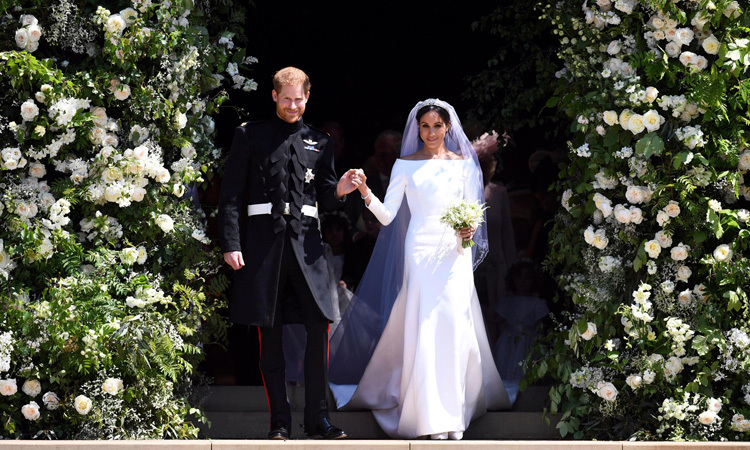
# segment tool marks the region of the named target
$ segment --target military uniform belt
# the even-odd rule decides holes
[[[272,210],[272,203],[268,202],[270,203],[254,204],[248,205],[248,216],[271,214]],[[318,216],[318,212],[316,207],[312,205],[302,205],[301,210],[302,214],[310,217],[317,218]],[[290,207],[289,203],[285,203],[284,214],[290,214]]]

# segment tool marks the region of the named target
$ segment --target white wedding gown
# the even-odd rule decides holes
[[[461,249],[454,231],[439,220],[446,207],[464,198],[466,180],[469,175],[470,160],[398,160],[394,165],[389,186],[383,203],[373,197],[369,208],[382,223],[390,224],[405,196],[412,214],[405,240],[404,280],[383,332],[358,386],[331,386],[340,410],[370,408],[381,428],[391,437],[407,439],[447,432],[464,432],[471,420],[491,410],[510,408],[510,403],[494,361],[485,330],[473,279],[471,249]]]

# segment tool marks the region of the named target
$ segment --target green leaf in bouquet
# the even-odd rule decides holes
[[[724,298],[728,299],[727,308],[729,311],[733,310],[740,311],[741,306],[739,297],[735,291],[730,290],[730,291],[724,293],[723,296]]]
[[[711,209],[708,209],[706,219],[715,235],[717,238],[721,238],[724,233],[724,229],[723,228],[719,217],[716,212]]]
[[[652,155],[660,156],[664,148],[664,141],[654,132],[646,134],[646,135],[637,141],[635,149],[637,154],[645,158],[649,158]]]

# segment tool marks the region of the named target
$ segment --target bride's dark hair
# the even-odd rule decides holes
[[[429,104],[420,108],[416,115],[416,119],[418,123],[424,115],[429,112],[436,112],[444,122],[446,125],[451,123],[449,112],[445,109],[437,105],[433,104]]]

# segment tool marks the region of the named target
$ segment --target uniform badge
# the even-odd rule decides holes
[[[311,168],[308,168],[305,174],[305,181],[306,183],[310,183],[314,178],[315,176]]]
[[[321,151],[314,146],[319,142],[308,139],[304,139],[303,142],[306,144],[309,144],[304,147],[307,150],[315,151],[316,152]]]

